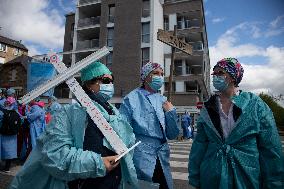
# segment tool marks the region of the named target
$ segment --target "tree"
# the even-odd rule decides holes
[[[262,93],[259,95],[262,100],[269,106],[272,111],[273,112],[277,127],[282,130],[284,130],[284,108],[279,105],[275,100],[278,100],[273,96],[271,96],[267,94]],[[282,94],[281,97],[283,96]]]

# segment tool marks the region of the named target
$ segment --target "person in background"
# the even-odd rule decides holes
[[[25,161],[29,154],[32,148],[31,144],[30,131],[30,124],[26,116],[26,111],[28,108],[27,106],[18,101],[18,111],[21,116],[22,120],[22,123],[18,133],[17,140],[18,141],[17,144],[18,148],[17,153],[20,160]]]
[[[4,93],[4,92],[1,88],[0,90],[0,111],[2,107],[3,108],[4,108],[4,104],[6,100]]]
[[[57,98],[54,96],[50,96],[49,98],[48,96],[48,101],[46,109],[46,124],[47,124],[51,121],[52,117],[52,113],[53,114],[57,111],[58,111],[63,107],[57,102]]]
[[[63,107],[57,102],[57,98],[54,96],[50,96],[49,98],[48,96],[48,101],[46,111],[47,112],[51,113],[51,114],[56,111],[58,111]]]
[[[137,178],[135,169],[132,159],[132,153],[128,153],[119,161],[115,162],[117,155],[95,123],[87,113],[85,108],[78,103],[74,103],[63,106],[60,110],[53,113],[51,122],[44,133],[38,138],[36,147],[31,153],[28,159],[11,183],[10,189],[82,189],[88,189],[92,188],[101,189],[111,189],[126,188],[137,189]],[[83,88],[87,95],[92,99],[95,106],[102,115],[109,123],[112,128],[128,148],[134,144],[135,138],[131,127],[121,116],[116,108],[107,101],[112,97],[114,91],[112,74],[108,68],[103,64],[99,62],[95,62],[90,65],[81,71],[81,80],[83,83]]]
[[[191,118],[187,111],[185,111],[185,112],[182,116],[181,120],[181,124],[183,131],[183,138],[186,139],[190,139],[192,137],[191,122]]]
[[[12,97],[16,100],[17,100],[16,93],[15,89],[11,88],[7,89],[6,93],[7,97],[8,99],[8,97]],[[17,102],[13,104],[13,108],[11,108],[17,110],[18,108],[18,102],[16,101]]]
[[[0,156],[1,160],[5,160],[5,164],[4,168],[1,168],[1,170],[7,173],[11,172],[10,171],[11,164],[13,159],[17,158],[17,134],[12,135],[8,135],[0,134]],[[10,97],[7,98],[4,104],[4,109],[7,110],[13,110],[17,111],[13,108],[15,107],[14,105],[16,102],[15,98],[14,98],[10,96]],[[3,118],[4,114],[3,111],[0,110],[0,127],[2,127],[3,122]]]
[[[29,111],[27,107],[26,110],[26,117],[30,125],[30,134],[32,149],[34,149],[36,145],[36,139],[44,132],[46,124],[45,121],[45,117],[44,102],[40,101],[38,98],[33,100],[30,103],[30,109]]]
[[[163,96],[158,92],[164,83],[163,76],[163,70],[160,64],[149,62],[142,67],[141,74],[142,86],[133,90],[124,98],[120,108],[120,112],[131,125],[135,134],[137,141],[143,142],[135,148],[133,158],[137,173],[139,179],[149,182],[159,183],[161,188],[165,188],[173,189],[173,182],[169,164],[169,158],[170,152],[167,139],[175,139],[179,133],[177,122],[177,115],[174,106]]]
[[[242,66],[236,58],[225,58],[217,62],[213,69],[213,85],[218,91],[218,93],[210,97],[201,110],[197,125],[197,134],[193,143],[189,157],[189,183],[196,188],[205,189],[232,189],[284,189],[284,175],[283,154],[280,139],[272,112],[266,103],[259,97],[252,93],[238,90],[238,86],[242,79],[244,70]]]

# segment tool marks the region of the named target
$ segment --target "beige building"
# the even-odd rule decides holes
[[[28,55],[28,50],[21,42],[10,39],[6,37],[0,35],[0,64],[3,64],[12,60],[19,56],[24,55]]]

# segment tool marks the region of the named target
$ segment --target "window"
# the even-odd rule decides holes
[[[109,7],[109,21],[110,23],[114,23],[115,9],[115,5],[114,4],[110,4]]]
[[[114,28],[108,28],[107,44],[108,47],[113,47],[113,42]]]
[[[150,0],[143,0],[142,12],[142,16],[143,18],[151,16],[150,15]]]
[[[142,23],[142,42],[145,43],[149,43],[150,41],[150,23],[148,22],[146,23]]]
[[[106,66],[108,67],[112,65],[113,53],[114,52],[111,52],[107,55],[106,60]]]
[[[165,82],[165,91],[168,91],[169,86],[169,82]],[[175,90],[176,88],[175,84],[176,86],[175,82],[172,82],[172,90],[170,91],[177,91]]]
[[[196,82],[191,81],[187,81],[185,82],[186,92],[197,92],[198,91],[197,84]]]
[[[65,82],[63,83],[62,83],[55,87],[54,92],[54,96],[58,97],[59,98],[69,98],[69,91],[70,91],[68,86]]]
[[[142,66],[144,66],[148,61],[149,63],[150,55],[150,48],[142,48]]]
[[[169,18],[168,17],[164,17],[164,30],[169,30]]]
[[[13,69],[11,73],[11,77],[10,81],[16,81],[17,71],[16,69]]]
[[[73,22],[71,25],[71,29],[70,38],[73,39],[74,35],[74,31],[75,25]]]
[[[177,16],[177,29],[183,29],[183,17],[179,16],[178,18]]]
[[[20,50],[17,48],[15,48],[14,51],[14,55],[16,56],[20,54]]]
[[[174,63],[174,75],[176,76],[183,75],[182,72],[182,60],[175,60]]]
[[[191,74],[190,63],[188,62],[186,62],[186,74]]]
[[[6,52],[6,45],[2,43],[0,43],[0,51]]]

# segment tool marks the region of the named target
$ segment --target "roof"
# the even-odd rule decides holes
[[[28,62],[29,63],[32,59],[33,58],[26,55],[22,55],[20,56],[19,56],[16,58],[2,65],[2,68],[13,65],[18,64],[22,64],[25,69],[27,69]]]
[[[76,15],[75,14],[74,12],[70,12],[66,14],[65,13],[65,17],[70,16]]]
[[[11,39],[0,35],[0,43],[6,44],[11,46],[15,47],[28,51],[28,49],[22,44],[18,41],[14,40]]]

